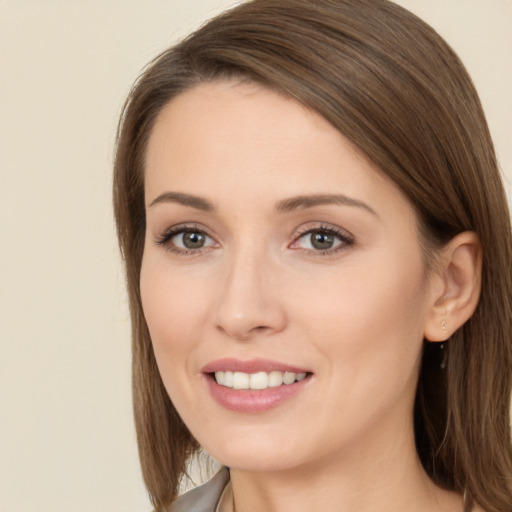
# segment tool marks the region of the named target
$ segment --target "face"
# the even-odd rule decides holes
[[[200,85],[176,98],[162,110],[148,143],[145,182],[147,226],[141,277],[142,302],[161,376],[172,402],[198,442],[219,461],[233,468],[252,470],[279,470],[311,466],[329,460],[345,460],[354,452],[378,450],[412,434],[412,412],[423,334],[432,294],[424,266],[414,211],[395,185],[389,181],[323,118],[293,101],[256,85],[221,82]]]

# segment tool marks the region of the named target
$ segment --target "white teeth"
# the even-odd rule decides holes
[[[283,376],[283,383],[286,384],[290,384],[294,382],[296,377],[296,373],[292,372],[285,372]]]
[[[268,386],[268,374],[264,372],[259,372],[257,373],[251,374],[249,380],[249,385],[250,389],[266,389]]]
[[[234,372],[233,377],[233,389],[249,389],[249,374],[241,372]]]
[[[226,371],[225,373],[224,371],[224,385],[229,387],[233,387],[234,373],[230,371]]]
[[[283,373],[279,371],[273,371],[269,373],[268,383],[269,387],[276,387],[282,385],[283,381]]]
[[[215,373],[215,380],[220,385],[238,390],[244,390],[248,389],[259,390],[280,386],[284,384],[288,385],[302,380],[306,377],[306,373],[284,372],[276,371],[268,372],[259,372],[251,374],[241,372],[219,371]]]

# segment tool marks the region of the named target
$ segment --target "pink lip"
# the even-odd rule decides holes
[[[244,361],[232,358],[225,358],[208,363],[201,371],[204,373],[213,373],[217,371],[237,371],[247,373],[254,373],[262,371],[267,372],[275,371],[301,373],[307,373],[309,370],[266,359],[255,359]]]
[[[202,370],[205,381],[211,395],[218,404],[231,411],[243,413],[261,413],[276,407],[300,393],[310,382],[313,375],[309,374],[304,380],[287,385],[259,390],[236,390],[218,384],[212,374],[217,371],[238,371],[246,373],[255,373],[259,371],[269,372],[274,371],[301,373],[311,373],[307,370],[273,361],[261,359],[255,359],[248,361],[243,361],[235,359],[222,359],[207,364]]]

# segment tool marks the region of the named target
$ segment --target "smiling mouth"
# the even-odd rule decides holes
[[[217,371],[211,374],[214,379],[219,385],[236,390],[262,390],[270,388],[275,388],[281,386],[286,386],[304,380],[309,374],[305,372],[297,373],[289,371],[283,372],[279,371],[248,373],[236,371]]]

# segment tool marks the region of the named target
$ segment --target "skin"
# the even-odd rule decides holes
[[[456,307],[465,267],[479,263],[470,236],[453,244],[441,259],[440,271],[427,273],[419,240],[416,215],[404,195],[323,118],[299,104],[256,85],[231,82],[202,84],[172,100],[161,112],[149,140],[145,173],[147,230],[141,276],[142,302],[163,382],[177,410],[199,443],[216,459],[231,468],[231,483],[237,512],[336,510],[350,511],[462,511],[461,497],[437,488],[422,470],[414,446],[412,412],[423,338],[439,341],[450,335],[440,326],[443,318],[452,331],[466,317]],[[228,357],[244,361],[262,357],[306,369],[312,374],[298,394],[266,412],[248,413],[226,410],[211,397],[201,369],[209,362]],[[344,194],[345,202],[283,209],[283,202],[298,196]],[[332,248],[323,252],[311,245],[311,233],[327,228],[335,231]],[[183,251],[183,226],[204,236],[204,246]],[[192,195],[201,200],[187,205],[167,193]],[[446,278],[452,261],[457,265],[457,279]],[[162,241],[172,228],[179,230],[172,236]]]

